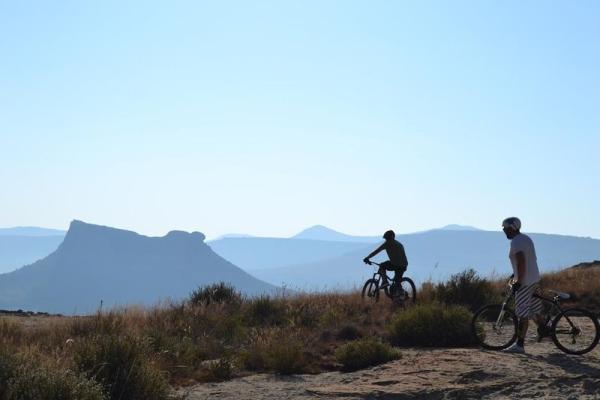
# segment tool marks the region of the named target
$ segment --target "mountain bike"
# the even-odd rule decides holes
[[[538,342],[545,336],[550,336],[557,347],[565,353],[576,355],[584,354],[592,350],[597,345],[600,338],[600,325],[595,314],[584,308],[561,308],[560,300],[568,300],[571,296],[566,293],[552,290],[548,290],[552,297],[546,297],[539,293],[532,294],[533,296],[540,299],[546,308],[543,312],[544,324],[538,327]],[[508,283],[508,292],[502,304],[493,304],[484,306],[475,312],[471,324],[471,328],[476,340],[482,347],[492,350],[501,350],[507,348],[515,342],[517,338],[518,319],[514,311],[508,304],[514,297],[513,282],[512,278]]]
[[[378,267],[372,278],[367,280],[364,285],[362,291],[362,297],[365,299],[373,299],[376,303],[379,299],[380,290],[383,290],[386,296],[390,298],[395,304],[404,305],[407,303],[414,303],[416,300],[416,288],[414,283],[409,277],[402,277],[401,281],[397,282],[388,276],[385,269],[381,268],[379,263],[370,261],[369,265],[374,264]],[[383,285],[384,277],[384,273],[388,283],[392,282],[387,285]]]

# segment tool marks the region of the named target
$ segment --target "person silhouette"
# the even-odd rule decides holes
[[[370,259],[383,250],[386,250],[389,260],[380,264],[380,272],[383,272],[382,270],[394,271],[394,282],[399,282],[407,268],[408,264],[407,258],[405,253],[404,246],[399,241],[395,240],[395,234],[393,230],[389,230],[384,233],[383,238],[386,241],[376,249],[373,252],[363,259],[364,263],[371,265]],[[389,285],[386,274],[382,273],[382,277],[383,283],[381,287],[385,287]]]

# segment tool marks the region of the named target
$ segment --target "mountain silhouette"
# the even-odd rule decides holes
[[[3,273],[13,271],[20,267],[34,262],[46,256],[58,248],[58,247],[63,240],[64,236],[26,236],[18,235],[14,236],[4,235],[0,235],[0,274]]]
[[[384,240],[378,238],[376,243],[356,242],[342,242],[290,239],[279,239],[278,247],[296,246],[299,256],[289,257],[271,257],[273,242],[240,239],[234,244],[224,242],[211,244],[215,251],[228,260],[239,259],[239,266],[246,269],[258,278],[273,284],[284,285],[292,289],[316,290],[331,289],[345,289],[361,286],[367,276],[373,273],[373,268],[365,265],[361,260]],[[440,281],[467,268],[473,268],[482,276],[510,274],[512,270],[508,258],[509,242],[502,232],[461,229],[436,229],[419,233],[396,235],[405,247],[409,263],[407,274],[419,283],[429,279]],[[535,244],[541,271],[550,271],[570,266],[586,261],[600,259],[600,240],[588,238],[549,234],[529,233]],[[252,258],[252,267],[263,264],[264,268],[247,268],[242,260]],[[374,261],[385,260],[385,255],[381,254]]]
[[[300,232],[292,237],[292,239],[317,240],[328,241],[360,242],[366,242],[366,243],[378,241],[380,237],[360,236],[353,236],[342,233],[321,225],[315,225]]]
[[[208,245],[218,254],[229,261],[254,275],[254,271],[258,270],[302,263],[308,263],[330,258],[355,250],[364,248],[371,245],[359,242],[331,241],[277,238],[255,238],[227,238],[209,242]],[[275,275],[273,279],[279,279]]]
[[[130,231],[73,221],[63,241],[55,252],[41,260],[10,273],[0,275],[0,309],[23,309],[68,314],[90,313],[96,310],[102,301],[108,308],[116,305],[137,304],[151,305],[162,299],[179,299],[186,296],[198,286],[223,281],[231,284],[246,295],[270,294],[275,292],[275,287],[254,278],[218,255],[204,243],[205,236],[198,232],[188,233],[174,230],[163,237],[147,237]]]

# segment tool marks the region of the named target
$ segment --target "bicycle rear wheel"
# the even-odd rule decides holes
[[[471,324],[472,332],[478,344],[487,349],[494,350],[501,350],[506,348],[513,344],[517,338],[517,318],[513,311],[507,308],[503,309],[501,304],[494,304],[485,306],[476,311],[473,317]]]
[[[378,281],[374,279],[370,279],[365,282],[365,283],[362,290],[362,298],[364,299],[368,299],[372,300],[376,302],[379,300],[379,288]]]
[[[403,302],[406,303],[415,303],[417,295],[416,288],[414,283],[411,279],[407,277],[403,277],[401,281],[401,287],[403,291]]]
[[[580,355],[589,352],[597,345],[600,338],[600,325],[596,316],[590,312],[584,309],[566,309],[553,320],[551,328],[551,337],[557,347],[568,354]]]

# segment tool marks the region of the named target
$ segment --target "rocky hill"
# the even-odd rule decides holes
[[[149,305],[168,298],[179,299],[188,295],[191,291],[199,286],[221,281],[228,282],[247,295],[275,292],[276,288],[252,277],[215,253],[204,242],[205,236],[200,232],[188,233],[174,230],[163,237],[145,237],[134,232],[73,221],[63,241],[56,251],[43,259],[10,273],[0,275],[0,309],[20,309],[69,314],[87,313],[96,310],[102,301],[105,307],[111,307],[116,305],[141,304]]]

